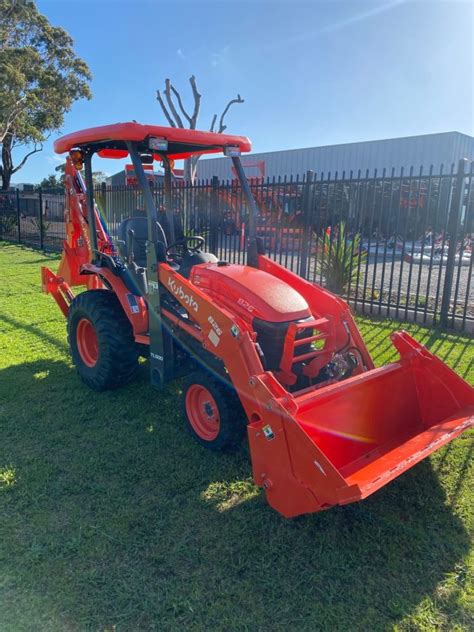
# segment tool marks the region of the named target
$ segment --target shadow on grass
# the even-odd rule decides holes
[[[465,336],[439,331],[416,325],[392,322],[393,331],[405,329],[420,342],[461,375],[465,379],[472,375],[473,362],[471,359],[461,371],[458,367],[465,355],[469,352],[474,342]],[[363,336],[366,345],[376,350],[371,354],[376,364],[385,363],[396,359],[397,353],[389,337],[387,327],[387,321],[378,323],[375,319],[370,324],[370,331]]]
[[[57,253],[52,253],[44,252],[44,255],[40,259],[34,260],[30,260],[15,262],[15,266],[18,265],[29,265],[40,264],[44,265],[47,263],[52,262],[59,261],[60,257]],[[38,250],[36,247],[35,251],[37,252]]]
[[[45,249],[41,250],[39,248],[39,242],[34,241],[19,244],[19,242],[3,240],[0,236],[0,250],[6,251],[8,250],[13,252],[15,258],[14,263],[16,265],[46,264],[49,262],[59,261],[61,257],[61,252],[52,250],[46,242],[45,245]],[[19,257],[22,253],[27,255],[31,254],[42,255],[37,259],[27,259],[23,261],[19,260]],[[61,240],[65,237],[61,236]]]
[[[13,318],[3,313],[2,316],[2,323],[10,325],[14,327],[16,331],[22,330],[33,335],[43,341],[57,348],[59,351],[67,353],[69,352],[69,348],[67,344],[48,334],[44,330],[41,326],[42,325],[28,324],[23,321]],[[54,320],[43,322],[55,322],[55,318]]]
[[[48,630],[101,629],[116,625],[118,630],[231,629],[372,629],[386,629],[412,612],[461,561],[469,546],[469,538],[461,521],[452,512],[430,462],[423,462],[365,502],[287,521],[267,507],[262,493],[251,485],[247,448],[233,455],[211,454],[190,439],[177,412],[178,386],[172,385],[161,395],[150,390],[145,364],[138,381],[119,391],[95,394],[80,384],[75,372],[62,363],[36,362],[4,370],[0,375],[2,405],[0,467],[7,465],[15,471],[15,483],[0,493],[1,557],[3,584],[9,598],[0,608],[0,618],[14,629],[39,629],[46,620]]]

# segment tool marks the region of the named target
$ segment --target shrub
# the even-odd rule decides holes
[[[0,197],[0,236],[9,236],[16,229],[17,225],[17,214],[16,209],[7,196],[3,197],[5,198]]]
[[[31,224],[36,232],[40,235],[41,229],[41,225],[40,220],[36,217],[30,217],[29,219]],[[45,235],[48,231],[50,227],[51,223],[49,222],[45,222],[43,219],[42,226],[43,234]]]
[[[323,238],[316,236],[315,264],[317,274],[322,276],[326,288],[336,294],[344,294],[347,290],[350,283],[355,282],[359,265],[366,261],[366,253],[361,251],[361,237],[359,233],[350,238],[347,235],[345,223],[341,223],[331,230],[331,234],[325,233]]]

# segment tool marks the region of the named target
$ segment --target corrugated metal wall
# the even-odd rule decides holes
[[[397,175],[401,168],[409,169],[412,165],[417,173],[421,165],[426,173],[433,164],[435,174],[439,171],[441,163],[449,169],[450,165],[463,157],[474,160],[474,138],[457,132],[444,133],[347,144],[270,152],[249,154],[242,157],[243,164],[265,161],[265,176],[269,178],[302,175],[310,169],[318,173],[330,174],[354,171],[354,175],[360,169],[363,175],[368,168],[371,176],[376,168],[380,173],[385,167],[389,173],[394,167]],[[231,162],[227,157],[226,158],[201,159],[198,165],[198,178],[205,179],[216,176],[221,180],[232,179]],[[253,167],[249,175],[257,175]]]

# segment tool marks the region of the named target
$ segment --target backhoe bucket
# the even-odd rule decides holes
[[[266,456],[256,463],[271,483],[266,486],[268,501],[286,516],[292,516],[352,502],[365,498],[473,425],[474,417],[474,389],[405,332],[392,334],[392,340],[400,355],[400,360],[388,366],[373,370],[295,398],[296,408],[283,421],[292,476],[294,492],[291,496],[279,493],[278,479],[282,478],[269,461],[270,453],[269,447],[265,450]],[[257,449],[261,434],[256,438],[250,430],[251,446]]]

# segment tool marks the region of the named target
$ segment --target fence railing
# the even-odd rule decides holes
[[[411,169],[396,171],[319,174],[308,172],[303,178],[251,179],[251,187],[260,211],[256,229],[270,257],[312,282],[317,282],[345,297],[358,311],[427,323],[436,322],[443,326],[472,331],[474,324],[474,288],[472,283],[474,223],[474,163],[462,161],[438,172]],[[237,181],[218,182],[216,178],[191,185],[181,182],[174,182],[172,194],[173,204],[187,234],[202,234],[207,238],[209,249],[229,262],[244,263],[249,211]],[[64,192],[40,190],[30,192],[14,190],[0,193],[0,239],[16,242],[47,250],[60,250],[65,236]],[[102,185],[95,190],[96,203],[108,223],[110,233],[115,239],[120,223],[127,217],[144,213],[142,196],[138,189],[126,186],[112,187]],[[162,186],[154,186],[153,191],[158,210],[164,206],[164,192]]]

